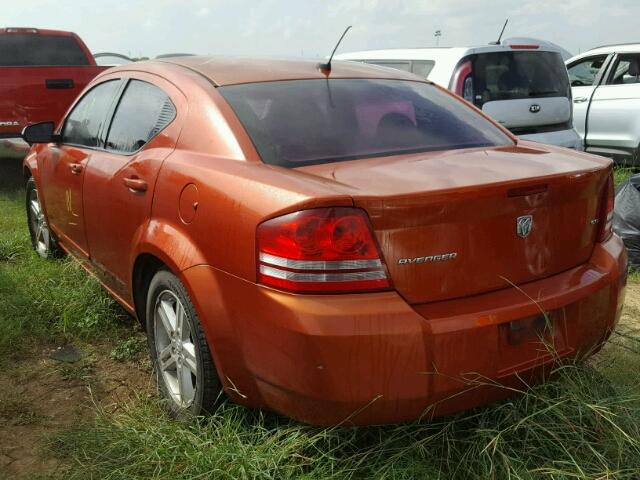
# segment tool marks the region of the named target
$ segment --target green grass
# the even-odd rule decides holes
[[[0,363],[20,355],[35,342],[46,342],[59,341],[69,337],[108,337],[121,332],[123,323],[132,323],[131,319],[102,289],[96,280],[87,274],[73,260],[43,260],[33,252],[28,237],[24,207],[24,192],[0,192],[0,296],[2,303],[0,310]]]
[[[636,169],[629,167],[615,167],[614,170],[614,181],[615,187],[626,181],[630,177],[636,173]]]
[[[49,454],[63,459],[68,468],[59,476],[72,479],[226,479],[244,478],[285,479],[369,479],[570,479],[595,478],[638,479],[640,475],[640,343],[633,339],[614,336],[613,342],[589,362],[565,366],[557,372],[557,379],[500,403],[429,423],[381,427],[325,429],[305,426],[270,413],[250,411],[226,402],[212,417],[180,422],[167,417],[158,399],[144,397],[115,409],[97,407],[96,418],[49,438]],[[0,352],[4,368],[11,368],[12,361],[33,347],[56,340],[110,340],[112,357],[123,361],[136,355],[141,347],[141,340],[128,340],[133,322],[100,288],[98,283],[69,260],[42,260],[32,253],[27,237],[21,192],[0,194]],[[0,405],[0,416],[8,417],[22,409],[18,403],[7,401]],[[84,376],[85,372],[70,368],[66,375],[71,381]],[[38,421],[26,409],[20,418],[20,422]]]

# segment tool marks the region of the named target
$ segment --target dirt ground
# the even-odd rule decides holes
[[[72,363],[62,362],[50,357],[63,346],[52,345],[19,362],[13,370],[0,372],[0,424],[4,424],[0,432],[0,478],[18,478],[33,475],[55,474],[64,466],[46,454],[44,446],[50,436],[92,417],[97,406],[112,410],[143,395],[155,394],[153,379],[146,356],[134,361],[117,361],[109,358],[110,347],[106,345],[74,344],[82,358]]]

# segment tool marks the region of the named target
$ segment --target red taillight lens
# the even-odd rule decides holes
[[[512,49],[520,50],[539,49],[540,47],[539,45],[533,44],[513,44],[509,46]]]
[[[471,76],[472,72],[472,63],[468,61],[461,64],[458,68],[454,76],[453,83],[453,91],[458,95],[462,97],[473,104],[474,97],[473,99],[474,92],[473,79]]]
[[[388,289],[390,285],[386,269],[373,236],[368,218],[365,212],[357,208],[338,207],[305,210],[269,220],[259,225],[257,230],[258,280],[262,284],[294,292],[318,293],[374,291]]]
[[[613,226],[614,202],[614,188],[613,175],[610,174],[602,193],[599,221],[600,227],[598,238],[598,242],[603,242],[609,239],[613,232],[612,224]]]

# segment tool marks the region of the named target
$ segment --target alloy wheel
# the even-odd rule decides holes
[[[34,187],[29,194],[29,219],[31,223],[31,229],[33,237],[33,242],[36,252],[42,257],[47,257],[49,252],[50,238],[50,233],[39,199],[38,191]]]
[[[164,290],[157,298],[154,310],[154,330],[157,366],[159,374],[171,399],[181,408],[188,408],[193,402],[195,398],[198,375],[198,364],[196,358],[196,350],[191,326],[183,305],[177,296],[171,290]]]

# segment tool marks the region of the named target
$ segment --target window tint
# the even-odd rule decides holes
[[[75,38],[68,36],[60,36],[35,34],[25,34],[10,33],[0,35],[0,66],[76,66],[89,65],[89,61]]]
[[[414,152],[512,144],[511,140],[495,125],[464,104],[430,85],[422,82],[391,80],[337,79],[270,82],[219,87],[219,91],[230,104],[251,137],[264,163],[293,167],[310,164]]]
[[[131,153],[140,149],[153,137],[171,123],[175,117],[176,113],[175,107],[166,94],[159,88],[151,84],[133,79],[128,85],[117,107],[108,135],[106,149],[126,153]]]
[[[606,55],[601,55],[603,56],[590,57],[572,65],[568,69],[569,78],[572,86],[590,86],[594,84],[595,79],[602,67],[607,57]]]
[[[616,85],[640,83],[640,55],[620,55],[613,70],[608,84]]]
[[[77,103],[70,115],[66,119],[63,131],[63,139],[64,143],[91,147],[95,147],[99,146],[99,135],[113,101],[120,82],[117,80],[112,80],[97,85],[84,95],[82,99]]]
[[[490,101],[547,97],[569,97],[570,93],[569,81],[566,68],[559,53],[553,52],[500,52],[480,54],[473,59],[473,95],[474,103],[479,107]]]

